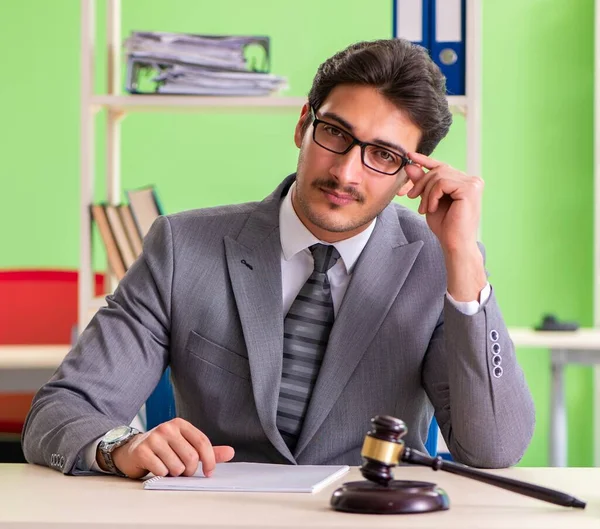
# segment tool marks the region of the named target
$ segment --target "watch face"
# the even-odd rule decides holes
[[[127,426],[120,426],[111,430],[104,436],[103,441],[107,443],[112,443],[118,440],[129,433],[131,427]]]

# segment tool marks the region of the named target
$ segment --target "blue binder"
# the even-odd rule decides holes
[[[430,26],[431,0],[393,0],[393,34],[394,38],[404,38],[414,43],[430,49]]]
[[[446,78],[447,91],[448,95],[465,95],[466,81],[465,77],[466,73],[466,0],[432,0],[430,36],[431,38],[430,51],[432,58],[439,67]]]

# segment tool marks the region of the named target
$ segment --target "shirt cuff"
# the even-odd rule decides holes
[[[83,455],[78,461],[77,466],[78,469],[84,471],[89,471],[105,473],[111,473],[105,471],[101,469],[97,463],[96,458],[97,449],[98,445],[102,439],[102,436],[94,441],[84,448]]]
[[[96,455],[97,453],[97,448],[103,437],[100,437],[84,448],[83,452],[83,456],[78,459],[76,466],[77,469],[83,471],[89,471],[107,473],[111,473],[101,469],[97,463]],[[133,427],[142,432],[146,432],[146,415],[145,404],[130,424]]]
[[[479,310],[488,300],[491,294],[491,287],[489,281],[480,292],[479,297],[479,301],[471,301],[465,302],[461,301],[457,301],[450,295],[448,291],[445,293],[448,299],[455,307],[458,310],[462,313],[469,316],[475,315]]]

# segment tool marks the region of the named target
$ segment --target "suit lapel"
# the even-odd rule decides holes
[[[399,224],[396,211],[392,207],[388,207],[381,213],[374,230],[354,269],[351,280],[333,326],[324,360],[313,393],[295,453],[296,459],[306,447],[331,410],[374,337],[391,307],[407,277],[423,245],[421,240],[409,244]]]
[[[236,239],[225,237],[226,260],[248,353],[253,391],[258,415],[262,426],[271,443],[291,462],[296,462],[276,427],[276,411],[282,371],[283,333],[282,285],[281,272],[281,247],[279,227],[279,210],[281,197],[294,179],[290,177],[252,213],[244,227]]]

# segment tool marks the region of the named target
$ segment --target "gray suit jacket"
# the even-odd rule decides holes
[[[393,202],[381,213],[373,233],[357,263],[331,333],[329,343],[295,452],[291,453],[276,428],[276,411],[282,367],[283,324],[279,206],[293,179],[293,174],[262,202],[191,211],[157,219],[145,240],[143,254],[128,272],[104,308],[99,311],[50,381],[37,393],[25,425],[22,443],[27,460],[72,474],[84,447],[117,425],[129,423],[149,396],[166,366],[171,365],[178,414],[203,431],[214,444],[228,444],[236,448],[235,460],[303,464],[361,464],[360,449],[373,415],[388,414],[404,419],[410,431],[405,438],[408,445],[422,451],[433,412],[454,458],[467,464],[483,467],[505,467],[519,461],[532,436],[535,418],[532,400],[493,292],[487,303],[473,316],[464,315],[445,299],[446,279],[444,261],[438,241],[419,216]],[[495,377],[492,346],[500,351],[502,374]]]

